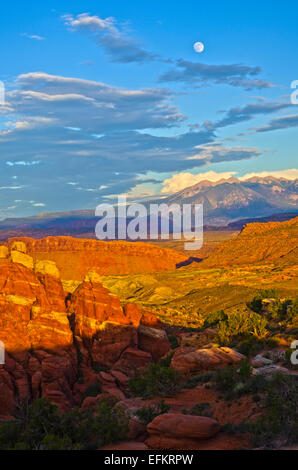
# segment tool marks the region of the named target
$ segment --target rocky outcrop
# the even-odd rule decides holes
[[[189,374],[193,374],[204,371],[221,368],[225,368],[229,365],[237,363],[243,360],[244,356],[235,350],[225,347],[214,347],[199,349],[188,347],[180,347],[175,350],[175,352],[171,362],[171,367],[179,372]]]

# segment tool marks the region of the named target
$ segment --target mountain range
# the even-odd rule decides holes
[[[289,180],[282,178],[266,177],[262,178],[258,177],[253,177],[243,181],[236,178],[223,179],[216,182],[202,181],[194,185],[167,197],[162,201],[168,204],[174,203],[183,204],[203,204],[204,208],[204,218],[205,224],[218,225],[225,225],[238,219],[269,216],[275,213],[295,211],[298,210],[297,204],[298,198],[298,180]]]
[[[166,197],[145,203],[148,207],[150,203],[180,204],[204,204],[204,223],[206,229],[212,229],[227,228],[232,230],[240,229],[247,223],[253,221],[281,221],[290,219],[298,215],[298,180],[290,180],[283,178],[269,177],[254,177],[243,181],[236,178],[225,179],[214,182],[205,180]],[[18,218],[10,218],[0,221],[0,240],[5,240],[10,237],[25,236],[40,238],[50,235],[54,236],[60,235],[90,238],[95,238],[94,230],[98,219],[92,210],[83,210],[53,213],[46,213],[30,217]]]

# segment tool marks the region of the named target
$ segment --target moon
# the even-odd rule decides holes
[[[201,42],[195,42],[193,46],[193,47],[195,51],[195,52],[200,53],[202,53],[203,52],[205,47],[203,43]]]

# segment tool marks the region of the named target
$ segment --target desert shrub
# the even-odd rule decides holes
[[[21,431],[21,427],[19,422],[15,421],[7,421],[9,422],[4,422],[0,423],[0,450],[10,450],[14,448],[15,444],[19,442]]]
[[[195,405],[191,408],[187,410],[188,409],[185,409],[181,412],[184,414],[195,415],[197,416],[212,417],[213,414],[210,405],[210,403],[204,402],[205,403],[200,403]]]
[[[265,338],[268,334],[267,325],[267,320],[258,314],[254,312],[236,312],[228,316],[226,320],[219,322],[218,329],[218,337],[221,344],[225,344],[229,345],[236,337],[243,336],[253,336],[259,339]]]
[[[169,335],[168,337],[170,344],[172,350],[173,350],[179,347],[179,343],[177,337],[174,335]]]
[[[279,295],[279,291],[275,289],[269,289],[265,290],[260,290],[257,294],[248,305],[253,311],[257,313],[261,313],[262,309],[262,301],[265,299],[278,299]]]
[[[239,398],[244,395],[251,393],[252,394],[258,394],[263,392],[267,380],[262,375],[252,376],[251,373],[252,369],[247,361],[243,361],[239,369],[239,366],[235,366],[228,369],[224,369],[216,371],[213,378],[213,383],[216,389],[224,394],[225,399],[230,400]]]
[[[156,417],[162,414],[169,413],[167,412],[171,409],[169,405],[165,404],[164,400],[159,400],[161,401],[157,404],[151,406],[145,407],[140,408],[136,413],[138,417],[143,423],[148,424],[152,422]]]
[[[101,400],[99,404],[96,409],[96,415],[95,430],[104,445],[106,444],[124,440],[127,438],[128,430],[128,417],[122,409],[112,406],[108,400]]]
[[[108,401],[102,400],[95,411],[88,410],[82,411],[76,408],[69,411],[59,412],[58,407],[42,397],[28,406],[28,408],[21,415],[19,412],[14,421],[4,422],[0,423],[0,450],[94,450],[103,445],[125,439],[128,431],[128,419],[123,411],[113,407]]]
[[[135,396],[145,397],[164,396],[171,396],[181,389],[182,385],[182,379],[179,373],[160,361],[159,363],[153,363],[146,369],[136,373],[135,377],[130,380],[129,384],[131,393]]]
[[[254,356],[264,349],[265,347],[274,348],[278,346],[278,342],[277,340],[273,338],[259,339],[253,336],[251,337],[246,339],[240,342],[237,346],[237,350],[242,354],[248,356]]]
[[[276,373],[267,384],[264,393],[263,407],[264,409],[264,415],[259,419],[253,423],[249,423],[244,427],[252,434],[255,445],[269,448],[278,445],[294,445],[298,443],[298,413],[297,390],[297,382],[295,377],[281,375]]]
[[[201,374],[195,376],[189,377],[187,379],[184,385],[184,388],[189,388],[187,389],[195,388],[197,385],[202,384],[209,382],[212,378],[213,377],[213,373],[211,372],[207,373]]]
[[[164,367],[170,367],[171,362],[174,355],[174,351],[172,351],[164,357],[159,360],[158,365]]]
[[[287,318],[288,322],[298,327],[298,297],[296,297],[292,302],[288,304],[291,307],[287,309],[288,313]]]
[[[46,435],[41,443],[40,448],[42,450],[47,450],[51,451],[56,450],[80,450],[80,446],[75,447],[67,436],[63,438],[61,438],[53,434],[49,434],[47,435]]]
[[[228,317],[227,316],[223,310],[218,311],[214,312],[208,314],[205,318],[204,321],[204,327],[208,327],[215,326],[221,321],[223,321],[227,320]]]

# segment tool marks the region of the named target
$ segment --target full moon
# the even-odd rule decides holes
[[[199,53],[203,52],[204,50],[204,44],[201,42],[195,42],[193,47],[196,52]]]

